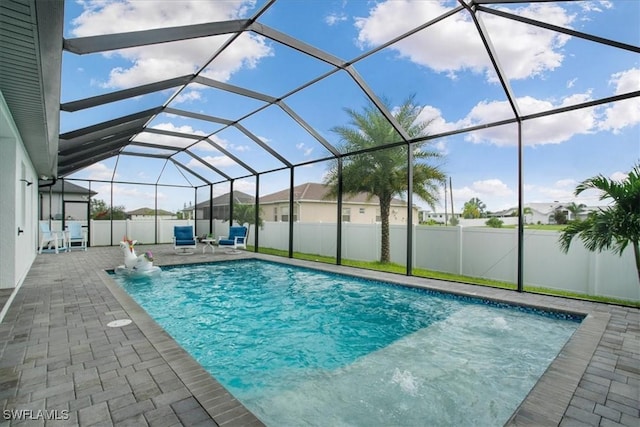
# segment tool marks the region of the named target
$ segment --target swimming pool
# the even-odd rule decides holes
[[[115,278],[134,299],[206,369],[246,406],[268,425],[503,425],[578,326],[578,318],[537,312],[531,310],[419,290],[257,260],[243,260],[220,263],[164,268],[160,278],[133,280]]]

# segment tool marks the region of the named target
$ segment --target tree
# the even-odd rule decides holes
[[[524,207],[523,210],[524,222],[526,225],[527,221],[527,215],[533,215],[533,211],[531,207]]]
[[[463,209],[462,215],[464,219],[482,218],[484,215],[484,210],[486,209],[486,205],[478,198],[474,197],[464,204]]]
[[[579,215],[585,211],[586,205],[584,204],[577,204],[573,201],[572,203],[566,206],[566,208],[572,215],[573,220],[580,220]]]
[[[563,225],[567,223],[567,214],[562,209],[562,207],[559,207],[555,209],[553,216],[555,223],[559,225]]]
[[[621,181],[612,180],[600,175],[585,180],[577,186],[575,192],[576,196],[588,189],[596,189],[601,191],[600,200],[613,199],[613,204],[609,206],[590,213],[584,221],[571,222],[562,232],[559,240],[561,248],[564,252],[568,252],[572,239],[577,236],[581,238],[587,249],[592,251],[612,250],[620,256],[630,243],[633,249],[638,278],[640,282],[640,162],[632,168],[625,180]]]
[[[247,237],[249,234],[251,225],[255,223],[255,204],[234,204],[233,209],[233,220],[240,225],[248,224],[247,231]],[[258,226],[262,228],[263,226],[263,222],[261,216],[259,216],[258,221]]]
[[[425,149],[427,142],[410,144],[405,144],[389,149],[373,150],[343,157],[342,175],[343,181],[343,194],[350,195],[365,193],[371,198],[375,196],[379,199],[381,226],[381,249],[380,262],[385,263],[390,262],[389,223],[391,202],[394,197],[406,195],[408,170],[408,149],[412,150],[414,160],[413,165],[413,192],[434,209],[438,198],[438,191],[444,182],[446,177],[439,167],[426,162],[442,157],[438,152]],[[389,143],[402,141],[402,137],[374,104],[370,103],[360,112],[350,109],[344,109],[350,119],[349,126],[337,126],[330,129],[341,137],[342,144],[338,151],[347,153],[360,151],[383,146]],[[426,129],[431,122],[417,120],[422,109],[414,105],[414,96],[411,96],[397,108],[393,109],[393,116],[411,139],[426,135]],[[327,197],[336,197],[338,193],[339,166],[337,161],[332,163],[324,182],[330,187]],[[385,107],[391,111],[388,100],[383,100]]]
[[[90,204],[90,213],[91,219],[98,220],[108,220],[112,219],[117,220],[121,220],[126,219],[125,206],[114,206],[110,209],[106,202],[100,199],[96,199],[92,198]]]

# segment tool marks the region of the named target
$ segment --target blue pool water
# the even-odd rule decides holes
[[[420,290],[256,260],[235,261],[165,268],[158,278],[114,277],[134,299],[206,369],[249,409],[269,426],[323,425],[358,426],[503,425],[579,325],[579,319]]]

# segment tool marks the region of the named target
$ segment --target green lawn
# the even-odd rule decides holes
[[[413,276],[449,281],[465,283],[513,290],[517,289],[517,284],[482,278],[466,276],[423,269],[413,268]],[[640,307],[640,301],[632,302],[613,298],[594,296],[566,291],[536,287],[525,286],[525,291],[535,293],[573,298],[636,307]],[[406,269],[403,265],[392,263],[381,263],[378,261],[362,261],[343,259],[342,265],[353,267],[399,274],[406,274]],[[317,262],[332,264],[336,264],[336,258],[319,255],[294,252],[293,258]],[[288,257],[288,251],[269,248],[260,248],[260,253],[284,257]],[[253,251],[253,247],[248,245],[248,250]]]
[[[567,225],[547,224],[527,224],[523,227],[527,230],[539,230],[558,231],[562,231],[566,226]],[[506,225],[508,226],[504,226],[501,228],[517,228],[517,225]]]

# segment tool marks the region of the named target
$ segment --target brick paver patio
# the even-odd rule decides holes
[[[91,248],[86,252],[38,255],[26,279],[14,298],[0,326],[0,426],[62,425],[101,426],[123,425],[142,426],[260,426],[260,422],[228,393],[185,352],[125,293],[103,271],[123,263],[120,248]],[[358,270],[360,275],[386,280],[555,309],[589,314],[580,327],[507,424],[513,425],[547,426],[639,426],[640,419],[640,311],[636,309],[431,280]],[[221,252],[202,254],[199,250],[189,256],[176,255],[170,245],[148,246],[162,265],[210,261],[249,256],[268,257],[250,253],[227,255]],[[350,273],[357,270],[334,266],[312,264],[318,268]],[[122,327],[107,327],[115,319],[131,319],[133,323]],[[0,303],[5,304],[8,292],[0,292]],[[308,265],[304,261],[279,259],[279,261]],[[15,415],[38,419],[15,419]],[[48,417],[67,418],[44,421]]]

